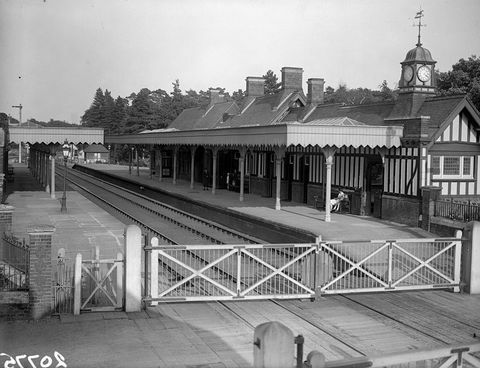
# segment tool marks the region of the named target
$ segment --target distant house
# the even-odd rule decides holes
[[[109,161],[109,150],[102,145],[98,144],[93,144],[83,149],[84,157],[84,162],[87,163],[108,163]]]

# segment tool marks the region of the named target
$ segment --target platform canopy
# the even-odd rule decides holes
[[[14,143],[45,144],[63,144],[65,140],[74,144],[92,144],[96,143],[100,144],[104,144],[104,132],[103,128],[65,127],[17,127],[9,126],[9,141]]]
[[[250,126],[246,127],[187,130],[157,130],[153,132],[145,132],[137,134],[112,136],[106,136],[104,141],[108,144],[147,144],[168,145],[239,146],[256,147],[261,146],[265,147],[314,146],[324,147],[328,146],[333,147],[351,146],[356,147],[400,147],[400,140],[403,135],[403,127],[399,126],[340,125],[311,125],[292,122],[265,126]]]

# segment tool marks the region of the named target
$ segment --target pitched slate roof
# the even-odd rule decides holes
[[[365,125],[365,124],[356,120],[346,117],[335,117],[337,118],[331,118],[313,120],[303,124],[306,125],[321,125],[342,126],[360,126]]]
[[[226,114],[236,114],[240,111],[238,107],[235,102],[231,101],[229,102],[218,103],[209,107],[201,118],[196,121],[193,127],[195,129],[208,129],[215,128],[219,123],[223,122],[224,116]]]
[[[232,101],[217,103],[206,108],[193,108],[184,110],[170,125],[169,129],[187,130],[248,127],[249,126],[266,126],[287,123],[301,123],[307,125],[347,125],[356,126],[360,125],[381,126],[396,126],[411,118],[418,118],[422,116],[429,116],[429,138],[433,137],[438,130],[447,120],[451,119],[467,104],[465,95],[424,97],[415,95],[404,94],[400,96],[398,100],[380,103],[357,105],[332,104],[306,105],[306,100],[302,91],[282,90],[275,94],[256,97],[247,97],[238,104]],[[298,106],[293,103],[299,99],[302,103]]]
[[[218,124],[222,122],[225,114],[235,114],[239,113],[239,108],[233,100],[228,102],[222,102],[207,106],[206,108],[200,107],[191,108],[183,110],[180,114],[168,127],[170,129],[186,130],[195,129],[210,129],[215,128]]]
[[[199,107],[190,108],[183,110],[175,120],[169,124],[168,128],[174,128],[180,130],[186,130],[193,129],[195,122],[199,120],[204,114],[205,110]]]
[[[85,150],[82,150],[86,153],[107,153],[110,151],[102,145],[98,144],[93,144],[83,149]]]
[[[388,117],[394,105],[393,101],[387,103],[356,105],[345,105],[339,104],[319,105],[305,120],[305,122],[321,119],[340,117],[347,117],[361,122],[368,125],[385,125],[384,119]]]

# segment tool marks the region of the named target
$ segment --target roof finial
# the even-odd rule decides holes
[[[427,26],[424,24],[422,24],[421,20],[424,15],[423,16],[423,11],[420,7],[420,11],[417,12],[415,18],[413,19],[418,19],[418,24],[415,24],[414,22],[414,26],[418,26],[418,41],[416,45],[418,47],[422,46],[421,39],[421,27]]]

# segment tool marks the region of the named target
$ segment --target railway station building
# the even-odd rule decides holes
[[[175,184],[178,178],[190,180],[192,188],[195,182],[202,182],[202,176],[207,174],[213,195],[217,189],[237,190],[241,202],[246,192],[276,198],[276,209],[280,208],[280,201],[291,201],[313,205],[335,196],[339,189],[350,196],[352,209],[358,213],[398,221],[417,227],[421,218],[422,188],[436,187],[439,194],[450,197],[480,199],[480,144],[479,140],[480,114],[466,95],[438,96],[434,71],[436,62],[429,51],[419,42],[400,63],[399,95],[397,101],[360,105],[324,104],[324,80],[320,78],[307,78],[306,94],[303,89],[303,69],[296,67],[284,67],[281,71],[281,91],[272,95],[264,95],[264,78],[246,77],[246,97],[240,102],[226,101],[218,90],[210,90],[210,103],[206,108],[197,107],[184,110],[166,129],[140,132],[140,134],[105,137],[108,144],[148,145],[151,149],[151,173],[158,181],[170,176]],[[325,206],[326,222],[330,220],[329,206]]]

